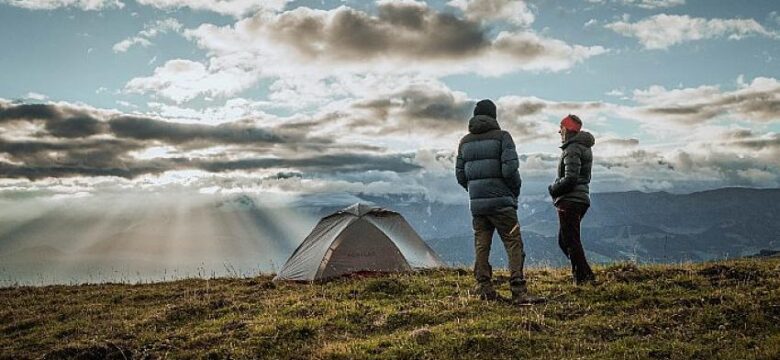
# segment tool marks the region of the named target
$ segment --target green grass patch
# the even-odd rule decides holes
[[[672,265],[641,265],[622,263],[594,267],[599,284],[575,287],[566,269],[530,269],[527,273],[530,290],[551,299],[545,304],[527,307],[478,300],[472,292],[475,280],[467,269],[431,270],[417,273],[345,278],[324,284],[272,283],[270,277],[243,279],[184,280],[175,282],[137,285],[120,284],[1,288],[0,298],[0,359],[137,359],[150,358],[197,359],[471,359],[478,358],[507,359],[525,358],[586,359],[624,358],[633,359],[780,359],[780,258]],[[497,291],[508,297],[507,272],[497,270]]]

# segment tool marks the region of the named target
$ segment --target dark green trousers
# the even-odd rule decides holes
[[[497,231],[503,243],[508,256],[510,276],[510,287],[513,292],[524,292],[526,288],[523,271],[525,254],[523,248],[523,244],[516,209],[512,208],[502,209],[497,214],[473,216],[473,227],[475,239],[475,246],[476,258],[474,268],[475,277],[479,285],[489,287],[492,276],[492,268],[489,262],[489,258],[494,230]]]

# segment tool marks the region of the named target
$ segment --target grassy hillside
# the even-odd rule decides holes
[[[326,284],[273,284],[270,278],[195,280],[139,285],[98,285],[0,288],[0,358],[216,358],[314,358],[331,359],[364,358],[590,358],[667,358],[780,359],[780,258],[771,258],[676,266],[639,266],[620,264],[596,269],[602,285],[573,287],[564,269],[536,269],[528,272],[532,290],[552,298],[550,304],[519,308],[504,304],[483,302],[469,294],[474,283],[468,271],[455,269],[413,274],[345,279]],[[500,283],[501,291],[508,296],[507,283]]]

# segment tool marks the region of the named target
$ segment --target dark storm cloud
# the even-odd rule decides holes
[[[238,170],[250,170],[276,168],[292,168],[304,171],[331,173],[377,170],[390,171],[401,173],[420,169],[419,165],[411,163],[411,155],[398,154],[388,155],[361,154],[355,153],[347,153],[345,154],[331,154],[301,158],[290,158],[284,159],[274,158],[249,159],[229,161],[214,161],[210,160],[193,162],[194,167],[211,172],[220,172]]]
[[[490,43],[484,31],[477,22],[458,18],[451,14],[436,12],[424,5],[408,3],[383,3],[378,6],[378,16],[373,15],[346,7],[339,8],[329,17],[322,12],[317,12],[302,8],[282,13],[271,22],[266,18],[252,19],[260,27],[264,27],[269,31],[271,38],[293,47],[305,55],[312,57],[327,57],[353,60],[367,59],[379,56],[409,56],[431,58],[458,58],[472,55],[489,47]]]
[[[47,121],[45,127],[49,134],[56,137],[69,138],[75,138],[86,137],[106,132],[105,131],[106,125],[105,123],[90,116],[84,115],[80,115],[63,119],[51,120]]]
[[[94,150],[106,152],[120,151],[123,152],[140,149],[146,147],[142,143],[117,139],[81,139],[64,141],[34,140],[10,141],[0,137],[0,152],[4,152],[16,156],[21,156],[43,152],[60,151],[71,152],[87,150]]]
[[[390,123],[389,118],[400,120],[398,124],[386,126],[383,131],[403,132],[414,128],[421,131],[448,132],[465,127],[466,123],[473,111],[474,101],[458,97],[450,90],[446,88],[423,85],[414,85],[392,94],[362,101],[355,102],[352,107],[356,109],[366,109],[371,111],[372,115],[370,120],[356,125],[362,125],[373,126]]]
[[[6,105],[0,104],[0,122],[23,120],[31,121],[34,120],[42,120],[63,119],[65,115],[57,106],[42,104],[22,104]]]
[[[70,138],[86,137],[104,132],[105,130],[105,123],[99,119],[96,115],[88,111],[65,106],[49,104],[10,104],[6,105],[0,104],[0,124],[12,122],[44,122],[47,133],[55,137]]]
[[[145,174],[159,174],[173,170],[197,169],[214,173],[233,171],[246,171],[285,168],[297,169],[298,171],[277,174],[279,178],[292,177],[300,177],[300,171],[337,174],[347,172],[362,172],[374,170],[402,173],[420,169],[419,165],[411,163],[411,155],[403,154],[380,155],[356,154],[334,154],[285,159],[279,158],[256,158],[236,160],[173,158],[168,158],[149,160],[137,160],[113,158],[114,162],[100,163],[94,159],[88,159],[86,163],[48,162],[30,162],[20,165],[0,161],[0,177],[11,178],[26,178],[32,180],[67,177],[86,176],[112,176],[132,179]]]
[[[174,123],[142,117],[122,116],[110,120],[110,129],[118,137],[130,138],[142,140],[159,140],[171,144],[179,144],[194,141],[203,141],[218,144],[276,143],[286,142],[283,137],[268,130],[251,126],[239,126],[232,124],[213,126],[207,125]]]
[[[144,149],[145,145],[139,142],[115,139],[76,139],[64,141],[35,140],[31,141],[10,141],[0,138],[0,154],[6,154],[13,163],[4,163],[0,176],[7,177],[24,177],[32,180],[49,177],[59,177],[85,175],[90,176],[95,176],[103,174],[124,177],[133,177],[139,174],[152,172],[153,169],[137,168],[135,159],[125,155],[130,151]]]
[[[146,144],[133,140],[100,138],[29,140],[7,140],[0,137],[0,154],[4,154],[12,162],[0,161],[0,177],[9,178],[26,178],[30,180],[38,180],[48,178],[106,176],[113,176],[131,179],[142,174],[161,173],[168,168],[169,164],[150,161],[140,162],[126,155],[129,151],[145,149]],[[71,128],[64,126],[55,128],[69,136],[79,133],[86,133],[82,129],[89,129],[89,126],[83,126],[76,121]],[[64,120],[49,120],[49,124]],[[84,123],[92,124],[91,120]]]
[[[173,145],[178,145],[191,142],[198,142],[201,146],[237,144],[275,144],[305,140],[312,143],[329,143],[328,139],[305,138],[307,127],[276,129],[257,127],[254,123],[242,121],[217,126],[177,123],[140,116],[104,114],[71,108],[66,106],[50,104],[32,104],[4,105],[0,104],[0,124],[16,122],[43,122],[45,132],[33,134],[38,137],[46,136],[75,139],[89,137],[93,135],[112,134],[118,138],[146,141],[157,141]]]
[[[60,166],[56,166],[16,165],[0,161],[0,177],[7,178],[25,178],[34,181],[49,178],[82,177],[110,176],[131,179],[144,174],[159,174],[167,170],[167,167],[157,167],[151,166],[147,167],[139,166],[119,168],[103,167],[71,166],[64,165]]]
[[[404,154],[382,155],[380,147],[361,144],[336,144],[333,140],[307,136],[308,130],[314,123],[268,128],[256,127],[256,120],[245,120],[217,126],[173,123],[147,117],[104,115],[109,120],[100,120],[101,113],[80,112],[58,105],[23,105],[0,106],[0,129],[8,122],[43,122],[45,131],[33,132],[26,137],[14,139],[0,138],[0,177],[36,180],[48,178],[108,176],[132,179],[145,174],[158,174],[174,170],[197,169],[215,173],[240,170],[293,169],[292,174],[305,171],[322,173],[359,172],[374,170],[408,172],[420,168],[412,163],[412,155]],[[143,159],[132,153],[161,145],[172,145],[176,151],[166,157]],[[194,145],[203,148],[219,145],[232,145],[229,149],[218,154],[189,157],[181,156]],[[269,145],[273,147],[276,157],[268,158]]]
[[[424,89],[414,88],[410,88],[398,95],[402,102],[403,116],[410,119],[417,118],[450,121],[454,121],[461,123],[471,115],[475,104],[475,101],[458,99],[450,92],[429,92]]]

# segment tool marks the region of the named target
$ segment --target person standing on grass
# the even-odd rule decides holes
[[[455,172],[458,183],[469,193],[475,244],[476,259],[474,266],[474,272],[477,283],[476,292],[483,300],[504,300],[495,290],[491,282],[492,268],[489,262],[489,256],[494,230],[498,232],[509,258],[510,286],[513,303],[527,303],[540,302],[545,299],[529,295],[523,272],[525,255],[517,215],[518,199],[522,182],[518,170],[518,158],[512,137],[508,132],[501,129],[497,121],[496,106],[491,100],[482,100],[477,103],[468,126],[469,133],[462,138],[458,147]]]
[[[593,135],[586,131],[582,131],[582,120],[575,115],[568,115],[561,121],[559,132],[562,143],[562,153],[558,168],[557,179],[550,185],[548,189],[558,213],[559,223],[559,229],[558,240],[560,248],[571,262],[573,278],[576,284],[595,283],[595,277],[586,259],[581,241],[580,230],[581,222],[590,205],[589,188],[593,159],[591,148],[595,143]]]

